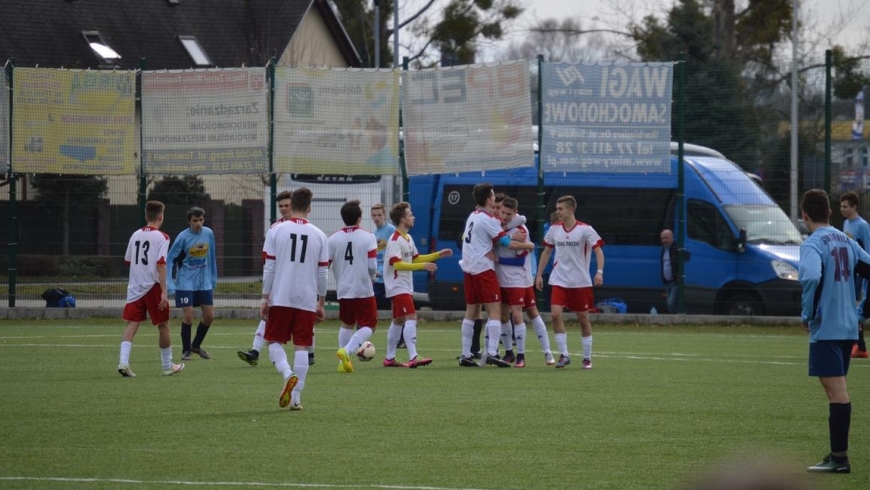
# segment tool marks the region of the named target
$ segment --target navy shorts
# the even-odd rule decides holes
[[[175,296],[176,307],[188,307],[211,306],[213,305],[213,290],[184,291],[176,289]]]
[[[809,376],[818,377],[837,377],[846,376],[850,365],[852,345],[856,342],[853,340],[821,340],[809,344]]]

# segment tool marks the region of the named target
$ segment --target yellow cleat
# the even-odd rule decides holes
[[[285,382],[284,388],[279,398],[279,406],[283,408],[288,406],[290,403],[292,394],[291,393],[293,389],[298,383],[298,378],[296,374],[292,374]]]
[[[336,354],[337,358],[341,361],[341,365],[339,370],[348,373],[354,373],[354,368],[351,359],[345,348],[340,348]]]

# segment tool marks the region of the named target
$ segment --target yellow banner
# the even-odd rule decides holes
[[[16,173],[40,173],[110,175],[133,174],[138,157],[135,118],[135,71],[75,71],[50,69],[16,68],[13,73],[13,134],[12,167]]]

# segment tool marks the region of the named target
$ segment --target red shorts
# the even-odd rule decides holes
[[[593,308],[594,302],[594,295],[592,287],[571,288],[566,288],[559,286],[552,286],[551,293],[551,305],[556,305],[565,307],[574,312],[585,312]]]
[[[155,284],[144,296],[136,300],[125,305],[122,315],[122,319],[129,322],[143,322],[146,318],[146,311],[154,326],[168,321],[170,314],[170,308],[159,309],[159,305],[161,301],[161,288],[159,284]]]
[[[378,320],[377,315],[377,304],[375,296],[365,298],[355,298],[339,299],[339,317],[343,324],[348,325],[356,325],[369,327],[374,331],[377,325]]]
[[[392,302],[392,318],[395,319],[404,317],[416,313],[414,302],[411,294],[403,293],[405,294],[399,294],[390,298]]]
[[[269,342],[277,342],[284,344],[292,340],[295,346],[308,347],[312,345],[316,316],[315,312],[282,306],[269,307],[264,339]]]
[[[518,288],[501,288],[502,302],[510,306],[521,306],[525,309],[529,308],[536,307],[536,297],[534,287]]]
[[[472,275],[464,272],[464,289],[466,304],[469,305],[493,303],[501,302],[501,291],[496,274],[494,270],[489,270],[481,273]]]

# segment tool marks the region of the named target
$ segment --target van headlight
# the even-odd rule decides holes
[[[798,272],[796,268],[788,262],[781,260],[774,260],[770,262],[775,273],[779,278],[787,280],[798,280]]]

